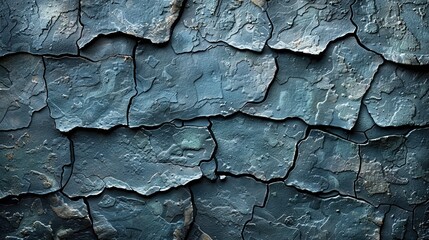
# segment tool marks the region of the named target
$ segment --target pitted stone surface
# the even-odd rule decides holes
[[[127,124],[127,111],[130,100],[135,93],[133,74],[133,61],[129,56],[123,57],[112,57],[99,61],[94,62],[83,58],[76,57],[46,58],[46,71],[45,76],[47,84],[48,94],[47,102],[51,112],[51,117],[55,119],[56,127],[61,131],[69,131],[76,127],[108,129],[114,126]]]
[[[361,157],[362,159],[361,168],[356,185],[356,192],[358,197],[365,199],[375,205],[384,204],[394,204],[405,209],[412,209],[413,206],[424,202],[429,198],[429,158],[429,128],[412,130],[406,137],[400,136],[389,136],[369,141],[368,144],[361,146]]]
[[[136,60],[137,64],[136,69],[138,95],[132,101],[129,116],[130,126],[149,126],[158,125],[176,119],[190,119],[201,116],[224,115],[229,115],[240,110],[248,102],[261,101],[265,95],[268,87],[274,77],[276,66],[274,57],[268,53],[257,53],[240,51],[226,46],[217,46],[204,52],[188,53],[176,55],[170,45],[162,47],[151,45],[140,45],[137,47]]]
[[[148,39],[154,43],[160,43],[167,42],[170,38],[170,32],[172,26],[178,17],[183,0],[145,0],[141,1],[135,0],[118,0],[120,1],[110,0],[106,1],[98,0],[94,1],[90,0],[81,0],[81,21],[83,25],[82,37],[78,40],[78,44],[81,48],[91,41],[99,35],[104,35],[117,32],[120,32],[142,38]]]
[[[331,44],[323,55],[319,58],[294,54],[285,52],[278,54],[277,62],[279,66],[279,70],[265,100],[261,103],[248,103],[242,111],[252,115],[275,119],[284,119],[290,117],[299,117],[309,124],[314,125],[327,125],[339,127],[346,129],[351,129],[357,120],[362,98],[366,92],[378,67],[382,63],[382,59],[373,53],[365,50],[358,45],[354,38],[350,37]]]
[[[26,54],[17,54],[0,58],[0,130],[10,130],[27,127],[30,123],[33,112],[42,109],[46,104],[46,97],[45,83],[43,77],[44,68],[42,58]]]
[[[221,118],[216,118],[212,119],[212,130],[217,142],[218,147],[215,155],[218,163],[218,171],[236,174],[250,174],[259,179],[266,181],[275,178],[280,178],[285,177],[287,172],[292,165],[294,160],[295,150],[297,143],[305,136],[306,125],[299,120],[273,121],[247,116],[243,114],[239,114],[227,119]]]
[[[256,206],[252,220],[246,224],[243,234],[244,239],[267,239],[267,235],[271,239],[376,239],[380,239],[380,229],[383,222],[383,214],[366,202],[347,197],[335,197],[323,199],[304,193],[299,192],[295,189],[278,182],[269,185],[269,192],[267,204],[262,208]]]
[[[330,42],[349,33],[354,33],[355,27],[350,20],[351,16],[350,6],[355,1],[351,0],[331,1],[322,0],[314,1],[298,0],[294,1],[270,0],[268,3],[267,13],[273,25],[272,37],[268,40],[268,44],[271,48],[278,49],[288,49],[297,52],[301,52],[311,54],[319,54],[324,51]]]
[[[63,166],[71,164],[69,143],[68,139],[55,129],[54,121],[49,118],[49,113],[46,107],[40,112],[34,113],[32,121],[29,127],[24,129],[9,131],[0,131],[0,199],[12,195],[18,195],[28,193],[45,194],[56,191],[61,188],[61,179]]]
[[[311,130],[309,136],[299,144],[297,158],[295,161],[295,166],[285,181],[287,185],[291,185],[301,189],[313,192],[327,192],[336,191],[350,196],[354,196],[354,185],[359,169],[360,164],[359,149],[358,145],[318,130]]]
[[[3,0],[0,5],[0,56],[10,53],[23,52],[27,52],[37,54],[77,54],[78,49],[76,43],[80,36],[81,28],[78,18],[78,14],[79,0],[58,0],[54,2],[47,0]]]
[[[245,177],[236,178],[234,177],[224,177],[223,180],[219,179],[216,182],[202,181],[198,184],[191,187],[194,197],[194,202],[197,213],[193,227],[198,229],[197,233],[206,233],[201,235],[210,237],[205,239],[221,240],[224,239],[240,239],[242,230],[246,222],[251,219],[254,206],[262,206],[266,193],[266,185],[251,178]]]
[[[429,13],[429,3],[424,0],[411,1],[411,0],[392,1],[378,0],[361,0],[352,5],[353,15],[353,20],[357,27],[357,35],[363,45],[374,51],[383,55],[388,60],[403,64],[420,65],[429,64],[429,21],[428,17]]]
[[[373,83],[363,101],[367,107],[369,112],[377,125],[384,127],[393,126],[401,126],[406,125],[423,126],[429,124],[429,70],[424,68],[418,69],[413,69],[386,62],[383,66],[381,66],[374,79]]]
[[[208,2],[203,0],[195,0],[193,1],[187,1],[183,15],[180,19],[178,24],[179,28],[174,31],[173,40],[177,42],[172,44],[177,52],[187,52],[192,51],[202,43],[207,42],[224,42],[236,48],[257,51],[262,51],[271,31],[271,25],[266,13],[262,7],[256,4],[261,1],[252,0],[241,1],[233,0],[217,0]]]
[[[110,131],[78,131],[71,137],[74,144],[75,158],[72,175],[64,189],[65,193],[71,197],[97,195],[105,188],[116,188],[133,190],[143,195],[148,195],[186,184],[193,180],[201,178],[202,172],[199,166],[200,162],[210,159],[215,146],[214,142],[207,128],[201,127],[176,127],[170,124],[166,124],[157,129],[149,130],[120,127]]]
[[[43,196],[28,196],[24,197],[18,201],[14,201],[5,203],[0,203],[0,238],[3,239],[95,239],[91,226],[91,221],[88,214],[87,207],[82,199],[73,201],[59,193],[53,193]]]
[[[193,219],[193,211],[190,193],[183,189],[177,189],[154,195],[149,198],[130,192],[115,190],[106,190],[100,195],[88,199],[88,203],[94,226],[94,230],[97,235],[98,239],[151,239],[155,240],[160,239],[184,239],[187,231]]]

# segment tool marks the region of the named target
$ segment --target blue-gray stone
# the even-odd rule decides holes
[[[202,116],[227,115],[237,112],[248,102],[261,101],[264,97],[277,69],[274,57],[269,53],[257,53],[237,50],[227,46],[216,46],[206,51],[194,53],[175,54],[170,45],[160,47],[148,44],[142,44],[137,46],[136,63],[137,96],[132,101],[129,114],[129,125],[133,127],[142,125],[149,126],[159,125],[174,119],[180,119],[184,120]]]
[[[293,164],[296,146],[299,140],[303,138],[305,134],[306,126],[302,121],[292,119],[284,121],[271,121],[264,119],[247,116],[243,114],[238,114],[226,119],[222,118],[216,118],[212,119],[212,131],[216,140],[218,148],[215,155],[218,163],[218,171],[225,172],[229,172],[233,174],[250,174],[261,180],[267,181],[276,178],[283,178]]]
[[[384,127],[409,125],[414,126],[423,126],[429,124],[429,72],[428,68],[409,68],[390,63],[386,63],[380,67],[368,92],[364,99],[364,103],[367,107],[369,112],[377,125]]]
[[[359,146],[353,143],[339,138],[327,133],[317,130],[311,130],[309,136],[298,145],[298,154],[295,161],[295,165],[285,182],[289,185],[305,190],[313,192],[329,192],[334,191],[354,197],[354,181],[356,180],[360,165]]]
[[[291,117],[298,117],[311,125],[326,125],[339,127],[350,130],[356,122],[361,104],[361,100],[369,87],[375,73],[382,60],[379,56],[360,47],[354,38],[350,37],[337,41],[330,45],[321,57],[317,58],[285,52],[278,53],[277,61],[279,68],[276,78],[271,86],[266,98],[263,102],[245,104],[244,112],[252,115],[275,119],[285,119]]]
[[[45,58],[46,66],[46,71],[45,76],[47,84],[48,96],[47,102],[51,112],[51,117],[55,119],[57,129],[61,131],[69,131],[76,127],[108,129],[114,126],[127,124],[127,113],[128,107],[131,97],[135,95],[134,77],[133,73],[134,67],[132,59],[128,56],[111,57],[98,61],[93,61],[86,59],[77,57]]]
[[[71,200],[59,193],[54,193],[42,196],[27,196],[15,201],[0,203],[0,238],[5,239],[95,239],[93,232],[90,218],[88,214],[87,207],[82,199],[76,200]]]
[[[0,58],[0,130],[12,130],[27,127],[30,123],[33,112],[38,111],[46,106],[46,98],[47,98],[43,76],[44,68],[42,58],[26,54],[17,54]]]
[[[330,42],[347,34],[355,32],[355,27],[350,20],[351,16],[350,5],[355,1],[351,0],[331,1],[317,1],[297,0],[293,1],[275,0],[270,0],[268,3],[267,12],[273,26],[272,37],[268,40],[268,44],[271,48],[278,49],[288,49],[297,52],[301,52],[311,54],[319,54],[324,51]]]
[[[97,235],[98,239],[149,239],[153,240],[170,239],[184,239],[187,231],[193,219],[193,208],[190,194],[187,190],[180,188],[148,197],[144,197],[135,193],[118,190],[106,190],[100,195],[88,198],[89,209],[92,217],[94,230]]]
[[[215,147],[215,143],[206,127],[176,127],[171,124],[164,124],[159,128],[151,130],[139,129],[132,129],[120,127],[110,131],[81,130],[74,133],[72,137],[75,159],[72,175],[64,189],[64,193],[71,197],[95,195],[101,193],[104,188],[116,188],[132,190],[143,195],[149,195],[159,191],[165,191],[171,188],[180,186],[202,177],[202,171],[199,165],[203,161],[210,160]]]
[[[78,50],[77,43],[81,33],[81,27],[78,14],[79,0],[58,0],[54,1],[46,0],[2,0],[0,6],[0,56],[10,53],[23,52],[27,52],[37,54],[77,54]]]
[[[0,199],[12,195],[18,195],[28,193],[45,194],[59,190],[61,187],[63,166],[71,164],[70,153],[70,144],[68,139],[55,129],[54,121],[49,117],[49,110],[45,108],[39,112],[34,113],[31,124],[28,128],[10,131],[0,131]],[[69,177],[64,174],[64,178]]]
[[[106,1],[98,0],[81,0],[81,20],[83,27],[82,35],[78,42],[79,47],[84,46],[99,35],[104,35],[119,32],[135,36],[136,37],[148,39],[154,43],[160,43],[167,42],[170,38],[171,28],[179,15],[183,0],[145,0],[141,1],[137,0],[110,0]]]
[[[109,57],[118,56],[126,57],[127,56],[133,56],[133,53],[135,46],[137,43],[135,39],[125,35],[112,35],[110,36],[102,36],[98,37],[93,41],[80,50],[80,56],[85,57],[94,61],[100,61]]]
[[[262,206],[265,198],[267,188],[265,184],[258,182],[251,178],[245,177],[236,178],[234,177],[225,177],[223,180],[219,179],[215,182],[203,181],[191,187],[194,198],[194,203],[197,213],[193,227],[198,229],[191,232],[200,232],[200,236],[205,236],[201,239],[240,239],[242,230],[246,222],[251,219],[254,206]]]
[[[428,17],[429,13],[428,2],[425,0],[417,0],[413,1],[407,0],[396,1],[374,0],[361,0],[355,2],[352,7],[353,15],[353,21],[357,26],[357,36],[363,45],[372,50],[383,55],[385,59],[398,63],[404,64],[421,65],[429,64],[429,30]]]
[[[256,206],[252,220],[247,223],[243,232],[244,239],[380,239],[380,229],[383,222],[383,213],[379,211],[369,204],[363,201],[348,197],[339,197],[321,198],[308,194],[300,192],[293,188],[285,186],[283,183],[276,182],[269,185],[269,192],[267,202],[263,208],[257,207]]]
[[[418,206],[414,209],[413,220],[414,229],[417,233],[418,237],[418,239],[429,239],[429,201],[427,201],[427,202]]]
[[[383,222],[383,226],[381,229],[381,236],[392,239],[396,240],[409,239],[417,239],[416,231],[413,231],[413,216],[412,211],[407,211],[401,208],[394,205],[391,205],[389,210],[386,214]],[[422,239],[424,238],[419,238]]]

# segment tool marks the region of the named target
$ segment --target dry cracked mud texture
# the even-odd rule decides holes
[[[429,239],[429,48],[428,1],[364,0],[360,1],[340,0],[285,1],[275,0],[121,0],[98,1],[76,0],[3,0],[0,8],[0,239],[187,239],[191,240],[228,239]]]

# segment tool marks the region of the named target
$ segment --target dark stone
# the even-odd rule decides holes
[[[278,54],[277,62],[279,66],[279,70],[265,100],[261,103],[250,103],[246,105],[243,111],[249,114],[275,119],[285,119],[291,117],[299,117],[309,124],[314,125],[326,125],[340,127],[346,129],[351,129],[357,120],[362,98],[366,92],[378,67],[382,63],[382,59],[374,53],[365,50],[359,46],[354,38],[350,37],[331,44],[323,55],[318,58],[284,52]]]
[[[374,51],[383,55],[388,60],[399,63],[405,64],[420,65],[429,64],[429,27],[428,20],[429,10],[427,1],[423,0],[409,1],[360,0],[355,2],[352,7],[353,13],[353,20],[357,26],[357,35],[363,45]]]
[[[74,197],[95,195],[101,193],[104,188],[116,188],[132,190],[144,195],[148,195],[186,184],[202,177],[202,171],[199,164],[210,159],[216,145],[206,127],[176,127],[170,124],[164,124],[160,128],[152,130],[138,129],[132,129],[120,127],[110,131],[92,131],[86,130],[76,131],[72,137],[75,153],[75,162],[73,168],[73,173],[63,191],[68,195]]]
[[[98,239],[151,239],[155,240],[160,239],[184,239],[187,231],[193,219],[193,208],[190,193],[184,189],[176,189],[163,193],[157,194],[149,198],[141,196],[135,193],[118,190],[106,190],[100,195],[88,199],[91,215],[94,222],[94,230],[97,235]]]
[[[3,0],[0,5],[0,56],[10,53],[21,52],[27,52],[37,54],[77,54],[78,50],[76,43],[80,36],[81,30],[78,14],[79,0],[58,0],[54,2],[47,0]]]
[[[418,206],[414,209],[413,221],[414,229],[417,233],[418,237],[418,239],[429,239],[429,201],[427,201],[427,202]]]
[[[176,119],[190,119],[202,116],[229,115],[240,110],[246,102],[261,101],[265,95],[269,84],[273,80],[276,69],[275,58],[269,53],[257,53],[240,51],[226,46],[217,46],[203,52],[180,54],[176,55],[170,45],[160,47],[152,45],[138,45],[136,56],[137,95],[132,101],[129,116],[130,126],[154,126]]]
[[[391,205],[389,210],[386,214],[384,219],[383,226],[381,229],[381,235],[390,239],[398,240],[407,239],[417,239],[417,235],[413,230],[413,219],[412,212],[403,209],[393,205]]]
[[[212,130],[216,140],[218,147],[215,155],[218,163],[218,171],[225,172],[229,172],[233,174],[250,174],[259,179],[267,181],[276,178],[281,178],[285,177],[294,160],[295,150],[297,143],[305,136],[306,125],[299,120],[273,121],[247,116],[243,114],[239,114],[227,119],[221,118],[212,119]]]
[[[36,112],[29,127],[24,129],[9,131],[0,131],[0,198],[12,195],[18,195],[28,193],[45,194],[56,191],[61,188],[63,166],[71,164],[70,153],[70,144],[67,138],[61,134],[55,128],[54,122],[49,116],[48,108],[44,108],[41,112]]]
[[[73,201],[59,193],[55,193],[39,197],[33,196],[24,197],[15,203],[0,203],[0,238],[3,239],[95,239],[91,225],[91,221],[88,214],[87,207],[82,199]]]
[[[26,54],[17,54],[0,58],[0,130],[10,130],[27,127],[30,123],[33,112],[38,111],[46,106],[46,97],[45,83],[43,77],[44,66],[43,65],[42,58]]]

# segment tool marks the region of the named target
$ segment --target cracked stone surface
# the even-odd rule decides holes
[[[362,0],[355,3],[352,7],[354,15],[353,20],[357,27],[357,35],[364,46],[374,51],[383,55],[388,60],[402,64],[421,65],[429,64],[429,28],[428,19],[429,11],[428,2],[423,0],[412,1],[408,0],[396,1],[372,0]]]
[[[244,239],[267,239],[267,235],[271,239],[290,239],[380,239],[380,229],[383,222],[383,213],[379,211],[372,206],[363,201],[347,197],[342,197],[338,196],[324,199],[300,192],[293,188],[285,186],[282,182],[277,182],[269,185],[269,193],[266,205],[262,208],[256,207],[254,211],[254,215],[251,221],[246,224],[243,234]]]
[[[82,37],[78,40],[78,44],[81,48],[91,41],[99,35],[104,35],[112,33],[120,32],[138,37],[147,39],[154,43],[160,43],[167,42],[170,38],[171,28],[179,15],[183,0],[162,0],[152,1],[146,0],[142,1],[134,0],[121,0],[117,1],[111,0],[105,1],[99,0],[95,1],[85,0],[81,0],[81,21],[83,25]]]
[[[229,115],[240,110],[248,102],[261,101],[265,95],[277,69],[274,57],[269,53],[258,53],[239,51],[226,46],[216,46],[203,52],[180,54],[176,55],[169,45],[162,47],[146,44],[142,44],[137,46],[136,63],[137,96],[132,101],[129,114],[129,125],[133,127],[142,125],[149,126],[158,125],[176,119],[186,120],[201,116],[224,115]]]
[[[419,239],[424,239],[429,238],[429,201],[427,201],[427,202],[418,206],[414,209],[414,219],[413,217],[414,230],[417,232]]]
[[[80,36],[81,26],[78,20],[78,14],[79,0],[56,0],[55,2],[44,0],[5,0],[1,2],[0,11],[0,56],[17,52],[27,52],[37,54],[77,54],[78,50],[76,43]]]
[[[154,130],[134,129],[120,127],[110,131],[78,131],[71,137],[74,144],[75,158],[73,173],[63,191],[70,197],[97,195],[102,192],[104,188],[117,188],[131,190],[143,195],[149,195],[159,191],[165,191],[171,188],[180,186],[202,177],[202,171],[199,166],[201,161],[209,160],[214,150],[215,143],[206,127],[176,127],[170,124],[166,124]]]
[[[94,61],[100,61],[109,57],[120,56],[125,57],[133,55],[133,51],[136,44],[137,44],[136,40],[128,36],[124,35],[114,35],[112,36],[100,36],[80,50],[80,56],[85,57]]]
[[[295,149],[298,141],[304,137],[306,126],[304,123],[298,120],[291,120],[274,122],[263,119],[250,117],[243,114],[239,114],[227,119],[219,118],[212,119],[212,130],[217,142],[216,158],[219,165],[217,170],[223,172],[229,172],[233,174],[250,174],[259,179],[266,181],[275,178],[280,178],[285,177],[287,172],[293,163],[295,153]]]
[[[0,238],[3,239],[95,239],[87,209],[87,207],[82,199],[73,201],[59,193],[53,193],[43,196],[26,196],[18,200],[0,203]]]
[[[347,34],[355,32],[355,27],[351,21],[351,14],[350,7],[354,0],[330,1],[312,1],[298,0],[294,1],[270,0],[268,2],[267,13],[273,25],[272,37],[268,40],[268,44],[271,48],[278,49],[288,49],[297,52],[301,52],[309,54],[319,54],[324,51],[330,42]]]
[[[88,199],[88,202],[94,226],[94,230],[97,235],[98,239],[184,239],[187,231],[193,219],[193,208],[190,193],[186,190],[181,188],[158,194],[150,198],[147,198],[135,193],[118,190],[106,190],[100,195]]]
[[[377,125],[384,127],[393,126],[401,126],[405,125],[424,126],[429,124],[429,93],[429,70],[426,68],[414,69],[401,66],[390,63],[386,63],[381,67],[375,77],[372,85],[364,99],[364,102],[367,107],[369,112]]]
[[[110,57],[106,59],[94,62],[83,58],[76,57],[46,58],[46,71],[45,76],[47,84],[48,94],[47,102],[51,112],[51,117],[55,119],[57,129],[65,132],[77,127],[108,129],[114,126],[127,124],[127,110],[131,97],[135,95],[133,72],[134,67],[131,57]]]
[[[417,239],[417,234],[413,230],[413,219],[412,212],[402,209],[396,206],[392,205],[389,210],[386,214],[384,219],[384,223],[383,223],[385,227],[383,227],[381,232],[381,236],[388,236],[392,239]]]
[[[305,190],[313,192],[327,192],[336,191],[350,196],[354,196],[354,182],[358,174],[360,165],[359,146],[350,142],[317,130],[311,130],[309,136],[299,144],[297,158],[295,161],[295,165],[285,182],[289,185]]]
[[[202,233],[190,237],[194,239],[202,235],[206,237],[201,239],[237,239],[241,238],[241,233],[245,223],[252,218],[253,206],[262,206],[267,190],[266,185],[251,178],[247,177],[242,177],[238,178],[232,177],[224,177],[223,180],[220,179],[212,183],[207,180],[191,187],[192,192],[194,196],[194,202],[197,214],[192,228],[197,228],[196,233]]]
[[[321,58],[315,58],[305,55],[299,55],[286,52],[278,53],[277,62],[279,66],[279,70],[265,100],[261,103],[248,103],[242,111],[252,115],[275,119],[283,119],[291,117],[299,117],[309,124],[314,125],[326,125],[339,127],[350,130],[356,122],[361,104],[361,100],[369,87],[374,75],[382,61],[380,57],[373,53],[365,50],[358,45],[354,38],[350,37],[331,44]]]
[[[71,164],[70,153],[69,140],[58,132],[55,128],[53,120],[49,118],[49,113],[46,107],[42,111],[34,113],[32,121],[29,127],[24,129],[8,131],[0,131],[0,175],[2,176],[0,182],[0,199],[8,196],[28,193],[45,194],[56,191],[61,188],[61,181],[63,166]]]
[[[46,98],[47,98],[43,76],[44,68],[42,58],[26,54],[17,54],[0,58],[0,130],[12,130],[27,127],[30,123],[33,112],[38,111],[46,106]],[[26,67],[31,65],[31,68]]]

